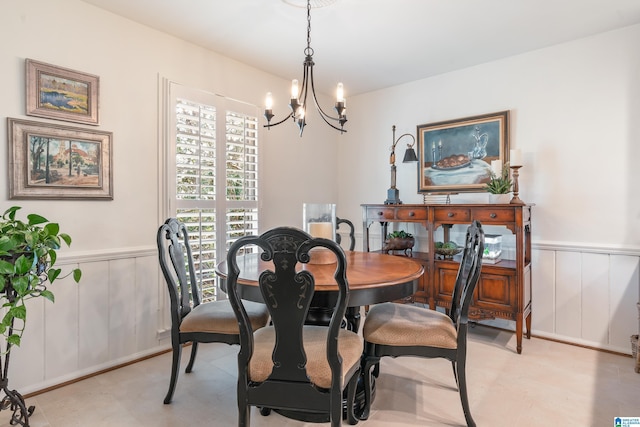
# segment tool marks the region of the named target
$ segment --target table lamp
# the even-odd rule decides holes
[[[399,198],[399,191],[396,187],[396,176],[395,153],[395,149],[397,144],[403,137],[408,136],[412,138],[412,143],[407,145],[403,160],[403,163],[416,162],[418,158],[413,147],[415,144],[415,137],[407,132],[396,139],[395,134],[396,126],[392,125],[392,142],[390,159],[391,169],[391,186],[387,192],[387,198],[383,204],[402,204],[402,202]]]

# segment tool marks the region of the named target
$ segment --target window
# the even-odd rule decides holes
[[[202,283],[203,301],[216,299],[215,265],[224,258],[230,245],[241,236],[258,234],[259,165],[257,108],[237,101],[170,83],[169,88],[170,108],[166,109],[170,120],[167,139],[170,143],[165,152],[167,201],[168,216],[175,216],[187,225],[197,278]]]

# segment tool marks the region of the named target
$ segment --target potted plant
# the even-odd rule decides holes
[[[494,171],[490,169],[490,180],[485,187],[486,191],[490,193],[490,201],[497,203],[508,203],[509,201],[508,195],[511,191],[513,183],[509,174],[509,163],[507,162],[503,167],[500,175],[496,175]]]
[[[388,234],[386,239],[383,245],[382,251],[388,253],[395,250],[404,250],[406,256],[407,255],[412,252],[415,241],[414,237],[409,233],[405,232],[404,230],[400,230]]]
[[[24,329],[27,316],[26,300],[42,297],[54,302],[54,295],[47,287],[47,282],[52,283],[57,279],[73,274],[74,281],[79,282],[81,275],[81,270],[77,268],[60,278],[61,269],[54,267],[57,258],[56,251],[60,249],[62,241],[68,246],[72,243],[69,234],[61,233],[58,225],[37,214],[28,214],[26,222],[15,217],[20,207],[14,206],[5,211],[0,220],[0,301],[5,312],[0,324],[0,331],[5,341],[5,346],[0,352],[0,386],[6,395],[0,403],[0,410],[11,407],[14,412],[11,424],[20,424],[28,427],[28,417],[33,411],[33,407],[25,408],[22,396],[14,390],[8,390],[8,380],[7,375],[10,351],[13,345],[19,346]]]

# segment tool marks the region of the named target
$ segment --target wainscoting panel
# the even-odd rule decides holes
[[[25,385],[41,383],[44,379],[45,375],[45,353],[46,349],[45,334],[45,304],[52,307],[52,303],[41,298],[30,300],[26,302],[27,310],[27,320],[20,347],[13,347],[11,351],[9,371],[9,388],[21,391]],[[74,320],[72,324],[77,325],[77,321]]]
[[[50,288],[55,294],[56,303],[38,299],[28,301],[28,321],[21,347],[12,349],[9,373],[10,387],[26,394],[69,381],[161,351],[171,346],[167,340],[161,342],[157,337],[158,330],[164,328],[164,317],[167,311],[160,296],[165,286],[160,280],[158,263],[155,247],[99,254],[86,254],[73,259],[57,259],[64,273],[79,265],[83,273],[81,282],[77,285],[71,277],[57,280]]]
[[[80,284],[75,282],[70,275],[61,280],[57,280],[48,288],[55,294],[55,302],[44,301],[44,317],[46,321],[43,328],[45,335],[45,351],[41,352],[44,359],[45,378],[56,378],[71,375],[79,369],[79,324],[78,320],[79,288]],[[39,343],[33,339],[34,328],[30,324],[25,332],[25,342]],[[66,272],[72,269],[65,266],[63,270]],[[28,315],[31,316],[31,310]]]
[[[136,352],[136,314],[137,308],[135,295],[137,286],[134,280],[136,272],[136,259],[117,259],[109,262],[109,293],[107,302],[109,307],[108,318],[108,360],[116,360]]]
[[[631,353],[630,335],[639,333],[638,309],[637,304],[640,300],[640,290],[638,285],[640,282],[640,257],[636,256],[620,255],[612,255],[610,265],[610,301],[610,309],[609,336],[610,344],[623,347]]]
[[[532,256],[533,263],[532,332],[536,335],[572,343],[624,353],[631,354],[630,335],[638,333],[638,314],[636,304],[640,299],[640,256],[637,251],[602,248],[553,245],[534,245]]]
[[[157,272],[159,272],[158,256],[136,257],[135,270],[135,276],[129,279],[129,283],[133,282],[136,284],[135,289],[129,291],[131,299],[135,301],[135,308],[134,312],[135,316],[135,353],[145,351],[158,345],[157,332],[163,317],[168,317],[168,300],[165,306],[166,299],[159,297],[167,294],[166,287],[163,276]]]
[[[555,331],[555,253],[550,251],[543,251],[532,249],[532,330]]]
[[[83,272],[83,279],[79,287],[79,305],[77,309],[79,320],[79,368],[83,370],[104,364],[109,360],[109,315],[110,311],[109,302],[110,281],[109,262],[91,262],[80,265]]]
[[[609,282],[610,268],[610,256],[606,254],[583,253],[581,262],[582,270],[581,277],[582,281],[580,294],[581,298],[578,302],[581,306],[582,319],[581,326],[581,338],[589,341],[610,343],[609,336],[609,320],[614,318],[609,311],[609,290],[612,284]]]
[[[561,335],[577,337],[581,337],[581,320],[582,316],[581,303],[581,272],[582,270],[580,253],[572,252],[557,252],[556,257],[555,288],[556,298],[554,310],[556,317],[556,327],[555,332]]]

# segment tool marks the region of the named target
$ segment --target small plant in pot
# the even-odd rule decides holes
[[[512,188],[513,182],[510,177],[509,170],[509,164],[510,163],[506,162],[503,167],[500,175],[496,175],[492,169],[490,172],[490,181],[486,185],[484,189],[492,195],[506,195],[510,193]],[[505,201],[508,202],[508,196],[498,196],[494,199]]]
[[[415,243],[415,240],[412,234],[408,233],[403,230],[399,230],[388,234],[386,239],[383,245],[382,251],[389,254],[389,251],[399,250],[403,250],[406,256],[412,253],[412,249]]]
[[[28,214],[26,222],[15,217],[20,207],[15,206],[6,210],[0,219],[0,301],[5,312],[0,324],[0,331],[5,341],[5,346],[0,352],[0,386],[6,395],[0,402],[0,410],[11,408],[14,412],[11,425],[19,424],[28,427],[28,417],[35,407],[25,408],[23,398],[17,391],[9,391],[7,373],[11,347],[20,345],[27,318],[27,308],[24,302],[30,299],[42,297],[54,302],[54,295],[47,287],[47,282],[52,283],[56,280],[72,274],[75,281],[80,282],[81,270],[76,268],[64,276],[60,276],[62,270],[54,267],[57,258],[56,251],[60,249],[62,241],[68,246],[72,243],[69,234],[61,233],[58,225],[37,214]]]

